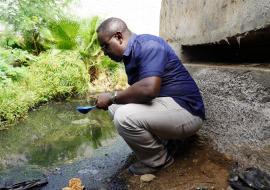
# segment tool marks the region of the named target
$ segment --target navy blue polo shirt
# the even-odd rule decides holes
[[[198,88],[196,84],[173,50],[162,38],[155,36],[147,34],[139,35],[133,34],[129,39],[127,47],[124,51],[123,58],[124,63],[129,85],[131,85],[142,79],[149,77],[156,76],[160,77],[162,81],[160,90],[159,97],[171,97],[182,107],[194,115],[201,117],[203,119],[205,119],[205,113],[203,101]]]

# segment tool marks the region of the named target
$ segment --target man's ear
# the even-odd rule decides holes
[[[123,41],[123,34],[120,32],[116,32],[115,35],[116,39],[120,42],[121,45]]]

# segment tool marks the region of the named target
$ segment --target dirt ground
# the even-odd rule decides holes
[[[175,161],[173,165],[155,174],[156,178],[152,181],[147,183],[140,181],[140,176],[133,176],[125,169],[121,171],[117,178],[121,180],[125,180],[128,185],[128,189],[135,190],[227,190],[228,186],[228,180],[229,172],[234,162],[227,156],[221,154],[214,150],[205,143],[198,140],[191,139],[180,144],[180,148],[175,156]]]

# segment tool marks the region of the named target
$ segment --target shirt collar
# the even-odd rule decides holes
[[[132,46],[137,36],[137,34],[133,33],[132,33],[131,37],[130,37],[126,48],[123,54],[123,56],[129,56],[131,52],[132,48]]]

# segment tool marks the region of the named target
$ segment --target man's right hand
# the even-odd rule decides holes
[[[96,106],[97,108],[107,110],[110,105],[112,104],[112,94],[110,93],[102,93],[98,95],[96,102]]]

